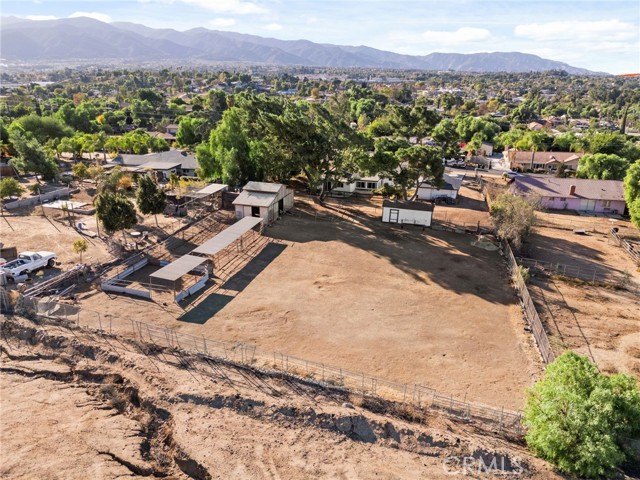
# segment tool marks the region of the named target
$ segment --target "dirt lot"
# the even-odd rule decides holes
[[[373,219],[364,223],[316,221],[288,216],[265,233],[273,240],[237,257],[237,263],[225,271],[215,271],[220,277],[214,285],[182,308],[93,291],[81,298],[83,308],[169,327],[214,339],[250,342],[265,350],[273,350],[408,384],[420,383],[463,398],[513,408],[522,407],[524,387],[532,384],[541,371],[538,357],[529,335],[525,333],[523,320],[497,251],[489,251],[471,245],[476,237],[444,232],[398,230]]]
[[[107,336],[93,336],[82,330],[70,331],[60,326],[36,325],[22,319],[3,319],[0,364],[0,411],[3,419],[0,425],[0,477],[23,480],[62,478],[66,479],[159,478],[188,479],[366,479],[442,479],[462,477],[461,465],[454,460],[469,457],[467,474],[484,478],[499,478],[517,474],[530,479],[560,479],[546,463],[529,455],[518,443],[469,424],[457,423],[431,413],[403,411],[392,404],[375,402],[288,379],[273,377],[222,363],[203,364],[197,357],[176,357],[175,352],[145,350],[125,340]],[[493,460],[498,468],[487,474],[481,467],[490,464]]]
[[[84,237],[68,225],[54,220],[50,214],[46,217],[36,214],[27,216],[6,216],[4,220],[0,219],[2,226],[0,226],[1,240],[6,247],[15,246],[18,252],[32,250],[44,250],[56,252],[62,269],[67,269],[80,261],[79,255],[72,252],[73,242]],[[107,261],[112,258],[103,242],[98,239],[87,239],[89,249],[83,255],[83,262],[93,264]],[[95,231],[95,225],[90,225]]]
[[[632,373],[640,377],[640,285],[640,270],[625,252],[605,234],[578,235],[569,230],[550,228],[536,228],[527,245],[527,256],[534,259],[576,266],[588,275],[581,277],[588,280],[589,272],[595,270],[606,284],[589,284],[533,269],[530,290],[537,309],[548,333],[554,350],[558,353],[569,347],[594,359],[603,371]],[[600,276],[609,271],[610,276]]]
[[[523,254],[527,257],[548,262],[571,265],[587,271],[595,269],[600,272],[606,270],[611,271],[612,276],[619,276],[627,272],[635,281],[640,282],[640,269],[624,251],[608,235],[595,233],[581,234],[576,234],[571,230],[542,227],[536,227],[525,245]]]

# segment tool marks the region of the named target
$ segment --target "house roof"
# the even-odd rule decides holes
[[[465,174],[445,173],[443,176],[443,184],[439,187],[429,184],[422,184],[419,188],[431,189],[444,190],[453,190],[458,191],[462,184]]]
[[[233,205],[240,205],[262,207],[268,207],[274,203],[277,197],[276,193],[263,192],[255,191],[243,190],[233,202]]]
[[[156,152],[144,155],[126,154],[119,154],[112,162],[124,166],[141,166],[149,162],[178,163],[184,169],[194,169],[198,168],[198,163],[196,157],[188,152],[175,149],[163,152]]]
[[[542,197],[551,197],[574,198],[598,200],[624,201],[624,191],[623,182],[618,180],[600,180],[569,178],[561,178],[545,176],[535,177],[522,175],[514,178],[513,188],[517,189],[524,194],[536,194]],[[572,186],[575,186],[575,193],[571,196],[570,191]]]
[[[560,163],[565,163],[576,158],[581,158],[583,154],[582,153],[568,152],[543,152],[521,151],[513,149],[508,149],[507,154],[509,159],[514,162],[531,163],[533,154],[533,163],[546,163],[554,159]]]
[[[182,164],[179,162],[167,162],[155,161],[151,161],[143,164],[139,165],[138,169],[142,169],[163,170],[161,171],[169,170],[175,168],[179,168]]]
[[[275,193],[279,192],[283,185],[274,183],[249,181],[244,187],[243,190],[245,191],[258,192],[262,192]]]
[[[383,208],[388,208],[408,210],[427,211],[433,212],[434,208],[433,204],[429,203],[410,201],[401,201],[383,200]]]

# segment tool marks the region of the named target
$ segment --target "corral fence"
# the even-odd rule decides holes
[[[501,240],[501,250],[507,262],[508,269],[513,279],[516,290],[521,301],[521,305],[526,319],[536,342],[536,344],[545,363],[550,363],[555,360],[555,356],[548,338],[530,295],[524,279],[512,250],[507,241]]]
[[[314,361],[310,361],[279,352],[262,350],[251,344],[216,340],[134,320],[79,308],[75,305],[60,303],[54,299],[21,297],[16,310],[22,313],[69,322],[79,327],[103,333],[127,335],[142,344],[156,346],[192,354],[205,361],[219,359],[248,366],[266,372],[284,375],[322,386],[341,390],[345,392],[373,396],[422,409],[439,411],[446,415],[460,420],[478,422],[495,429],[520,436],[524,434],[521,413],[460,399],[423,385],[398,383]]]
[[[620,274],[613,270],[604,268],[590,267],[549,262],[522,257],[516,257],[518,264],[546,275],[560,275],[577,279],[587,282],[590,282],[609,285],[615,288],[624,288],[633,292],[638,292],[640,288],[638,284],[632,281],[630,274]]]
[[[614,227],[609,230],[609,234],[616,244],[625,250],[625,251],[632,259],[636,264],[640,265],[640,252],[636,251],[634,245],[619,236],[618,229]]]
[[[536,215],[536,219],[535,226],[566,230],[584,230],[584,232],[603,234],[607,234],[611,228],[611,222],[607,221],[591,219],[581,219],[569,218],[563,219],[551,218],[546,215]]]

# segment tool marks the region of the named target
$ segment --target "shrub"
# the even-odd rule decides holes
[[[524,422],[527,429],[526,440],[529,447],[535,454],[551,462],[564,472],[584,477],[593,478],[611,475],[631,454],[625,446],[632,440],[640,438],[640,389],[635,378],[622,374],[608,376],[600,373],[595,365],[586,358],[573,352],[566,352],[547,367],[544,378],[537,382],[529,392],[524,413]]]
[[[508,240],[516,250],[520,249],[522,244],[530,233],[535,222],[535,208],[534,204],[520,197],[512,195],[508,193],[503,193],[494,199],[491,206],[491,219],[496,228],[496,233],[498,237]]]
[[[0,182],[0,199],[15,196],[19,197],[24,191],[24,189],[16,179],[11,177],[5,177]]]
[[[530,269],[519,264],[518,269],[518,270],[525,283],[529,283],[528,282],[530,278]]]

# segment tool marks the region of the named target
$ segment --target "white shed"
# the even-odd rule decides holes
[[[382,221],[388,223],[411,224],[425,226],[430,226],[431,224],[434,207],[429,203],[405,201],[396,201],[386,200],[383,202],[382,215]]]
[[[275,221],[279,216],[281,212],[284,213],[292,208],[294,199],[293,190],[287,189],[286,185],[272,183],[260,182],[248,182],[233,203],[235,207],[236,217],[239,219],[249,216],[264,218],[269,223]]]
[[[438,187],[426,183],[419,185],[417,197],[422,200],[432,200],[436,198],[449,198],[454,200],[457,199],[458,192],[462,184],[464,177],[464,173],[459,174],[451,173],[445,173],[443,176],[443,181],[442,185]]]

